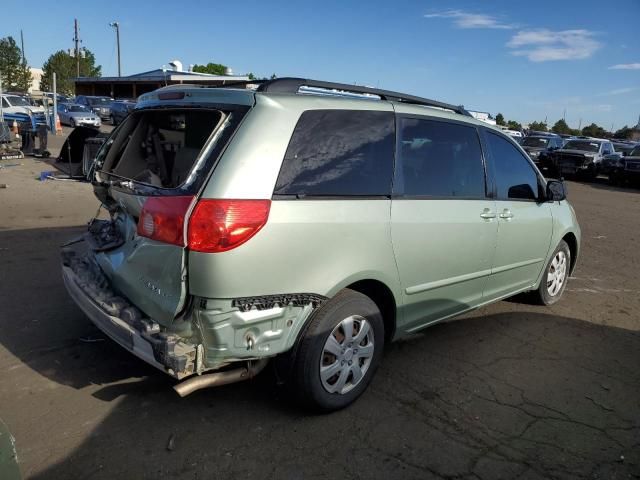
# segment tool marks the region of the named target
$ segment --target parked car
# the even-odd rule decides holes
[[[102,121],[106,121],[110,119],[110,106],[113,100],[112,98],[104,96],[85,96],[81,95],[76,97],[75,103],[86,106],[90,109],[97,115],[101,118]]]
[[[71,297],[96,325],[120,345],[181,382],[174,387],[182,396],[200,388],[251,378],[273,357],[281,377],[293,383],[293,391],[306,403],[326,412],[347,406],[365,390],[380,363],[387,342],[475,308],[526,291],[546,306],[560,299],[580,251],[580,228],[561,181],[545,180],[523,150],[499,130],[471,117],[463,108],[400,93],[310,80],[283,78],[261,83],[257,90],[174,85],[142,95],[134,111],[101,147],[92,170],[95,195],[110,213],[110,220],[92,220],[85,235],[63,247],[63,278]],[[301,94],[302,86],[323,92]]]
[[[541,169],[549,169],[553,167],[549,154],[554,151],[562,148],[564,142],[561,137],[554,135],[536,135],[525,136],[520,144],[525,151],[536,165]]]
[[[618,158],[616,162],[610,166],[609,175],[610,184],[618,185],[624,185],[628,183],[637,185],[640,184],[640,145],[637,145],[629,154]]]
[[[613,141],[612,144],[615,152],[608,154],[603,157],[601,172],[610,176],[613,169],[617,167],[618,164],[622,158],[628,156],[631,152],[635,148],[636,144],[631,142],[617,142]]]
[[[118,100],[111,103],[110,108],[110,118],[112,125],[116,126],[122,122],[129,114],[135,106],[135,101],[131,100]]]
[[[42,102],[51,107],[53,104],[54,93],[50,92],[43,92]],[[55,95],[56,99],[56,103],[74,103],[71,97],[66,95],[57,93]]]
[[[36,106],[27,98],[21,95],[9,94],[1,94],[0,99],[4,120],[7,122],[17,121],[20,125],[29,125],[29,128],[36,128],[36,124],[45,124],[45,109],[41,106]]]
[[[598,174],[602,172],[602,162],[604,157],[614,151],[612,143],[607,140],[584,137],[579,138],[577,137],[570,140],[560,149],[549,154],[552,164],[554,173],[561,175],[565,174],[574,175],[581,175],[588,178],[595,178]]]
[[[77,126],[92,126],[97,128],[101,126],[101,120],[95,113],[83,105],[75,104],[63,104],[65,103],[57,105],[58,116],[61,124],[68,125],[75,128]]]
[[[1,97],[2,108],[5,115],[14,113],[33,114],[44,114],[44,108],[41,106],[34,105],[30,99],[22,95],[12,94],[2,94]]]

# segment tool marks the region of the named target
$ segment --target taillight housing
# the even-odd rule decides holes
[[[267,222],[271,204],[270,200],[252,200],[240,199],[236,200],[220,199],[202,199],[196,205],[189,219],[187,238],[187,245],[190,250],[207,253],[216,253],[230,250],[244,243],[256,234]]]
[[[185,220],[190,207],[194,200],[194,196],[170,196],[164,197],[161,196],[157,197],[149,197],[144,204],[138,220],[137,231],[138,235],[162,242],[185,247],[185,236],[184,232]]]

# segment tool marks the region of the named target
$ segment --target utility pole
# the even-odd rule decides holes
[[[118,73],[118,77],[121,77],[121,70],[120,49],[120,45],[119,26],[119,22],[115,21],[116,22],[111,22],[109,25],[114,28],[116,32],[117,50]]]
[[[581,126],[582,120],[580,117],[579,121],[579,125],[578,130],[581,130]]]
[[[80,55],[79,44],[81,41],[79,38],[79,32],[78,23],[77,19],[74,19],[74,44],[75,46],[74,51],[76,59],[76,69],[77,77],[80,77]]]
[[[26,65],[26,61],[25,57],[24,46],[23,32],[22,30],[20,31],[21,37],[21,44],[22,60],[22,64],[24,68]]]

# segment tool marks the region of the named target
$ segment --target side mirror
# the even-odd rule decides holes
[[[566,199],[566,191],[565,186],[563,181],[559,180],[548,180],[546,187],[546,196],[548,201],[561,201]]]

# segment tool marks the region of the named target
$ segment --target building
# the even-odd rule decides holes
[[[28,89],[28,93],[35,93],[40,92],[40,84],[42,77],[44,71],[40,68],[35,68],[31,67],[30,69],[32,80],[30,88]]]
[[[108,96],[114,98],[136,98],[140,95],[164,86],[183,83],[214,86],[225,85],[231,83],[249,81],[248,76],[226,75],[214,75],[190,71],[183,71],[181,62],[175,60],[169,63],[170,69],[163,68],[121,77],[81,77],[74,79],[76,95],[91,95]]]

